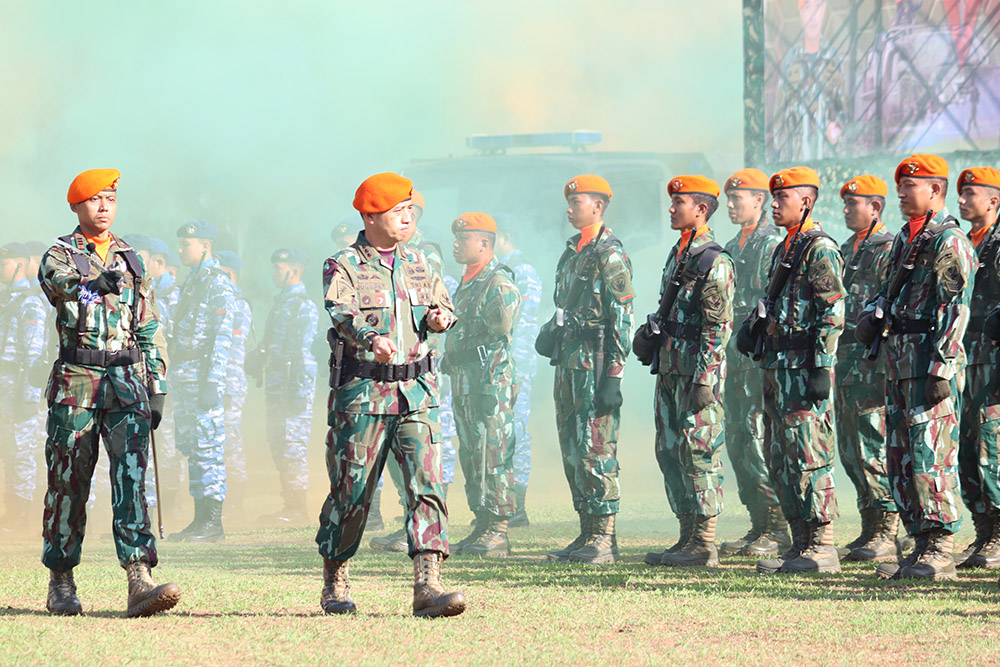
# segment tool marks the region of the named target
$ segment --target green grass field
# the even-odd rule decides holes
[[[553,504],[533,508],[533,526],[511,531],[516,558],[487,562],[456,557],[445,562],[445,584],[464,591],[469,605],[465,615],[453,619],[419,620],[410,616],[412,568],[406,556],[376,554],[365,547],[352,562],[352,594],[360,613],[354,617],[323,617],[318,607],[322,565],[313,545],[314,527],[234,531],[223,545],[160,544],[161,566],[153,572],[160,581],[173,580],[182,586],[182,602],[170,613],[149,619],[124,619],[126,584],[109,539],[94,524],[76,577],[86,616],[73,618],[49,617],[44,608],[48,572],[39,564],[40,539],[6,539],[0,545],[0,659],[4,664],[160,662],[198,664],[260,662],[270,664],[334,663],[347,660],[381,664],[520,663],[596,664],[685,662],[740,663],[904,664],[925,661],[948,664],[996,663],[1000,645],[1000,602],[995,573],[963,574],[958,582],[912,585],[875,581],[870,565],[845,564],[842,574],[763,578],[753,571],[753,559],[725,558],[721,567],[711,571],[652,568],[640,562],[646,550],[663,548],[677,526],[637,504],[622,514],[619,530],[624,562],[614,566],[557,565],[543,562],[544,552],[574,537],[569,509]],[[723,539],[743,533],[745,517],[735,511],[720,524]],[[459,539],[468,532],[468,511],[454,510],[452,536]],[[856,514],[839,522],[838,541],[845,541],[857,527]]]

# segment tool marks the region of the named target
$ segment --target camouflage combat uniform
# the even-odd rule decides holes
[[[232,339],[223,388],[224,421],[225,425],[225,462],[228,490],[232,491],[234,486],[245,485],[248,480],[246,458],[243,439],[243,409],[248,391],[248,383],[244,366],[248,338],[252,329],[252,309],[238,286],[234,286],[234,298]]]
[[[75,251],[56,244],[44,255],[39,272],[42,288],[56,312],[61,359],[54,364],[46,391],[49,408],[46,450],[48,479],[43,528],[44,544],[42,562],[51,570],[66,571],[79,564],[86,521],[85,504],[98,455],[98,436],[103,441],[111,462],[113,533],[118,558],[123,567],[139,559],[157,564],[156,546],[146,509],[144,486],[150,424],[148,394],[166,393],[165,344],[154,313],[150,280],[143,267],[138,299],[134,291],[134,278],[125,255],[131,250],[113,235],[106,263],[93,253],[84,282],[73,255],[86,256],[86,241],[78,229],[70,239]],[[86,288],[88,283],[101,275],[94,263],[122,272],[121,295],[108,294],[102,297]],[[141,268],[141,259],[133,253],[135,263]]]
[[[326,462],[332,487],[320,514],[320,526],[316,539],[322,557],[343,562],[355,553],[361,541],[370,502],[387,456],[393,455],[402,468],[406,498],[406,527],[410,556],[425,551],[448,553],[446,504],[442,494],[441,445],[437,374],[419,367],[425,372],[405,380],[374,380],[342,372],[340,385],[330,390]],[[416,364],[428,356],[433,332],[426,326],[425,315],[435,306],[451,311],[452,304],[440,276],[431,269],[423,255],[402,246],[396,248],[391,269],[361,233],[353,245],[337,253],[324,264],[325,304],[337,336],[344,341],[344,358],[374,365],[374,355],[366,338],[375,333],[392,338],[397,348],[394,364]]]

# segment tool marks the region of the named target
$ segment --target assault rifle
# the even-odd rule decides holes
[[[681,278],[686,265],[689,260],[693,243],[689,242],[681,254],[661,297],[657,312],[649,314],[644,327],[645,331],[639,336],[644,339],[643,346],[647,350],[652,348],[652,355],[644,352],[639,361],[650,367],[650,373],[654,375],[658,374],[660,348],[663,343],[664,333],[662,328],[667,319],[681,287]]]

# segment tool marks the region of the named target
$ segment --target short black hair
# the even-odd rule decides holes
[[[718,198],[707,194],[697,193],[693,193],[690,195],[695,205],[701,204],[705,204],[707,208],[706,217],[705,215],[706,220],[711,218],[718,208]]]
[[[586,194],[588,194],[599,201],[603,202],[603,206],[602,211],[606,212],[610,204],[610,197],[603,193],[595,192],[590,192]]]

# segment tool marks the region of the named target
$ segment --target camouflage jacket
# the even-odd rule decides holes
[[[603,326],[605,342],[604,376],[623,378],[624,366],[631,348],[634,290],[632,284],[632,270],[630,262],[619,240],[606,227],[577,253],[577,245],[582,235],[576,234],[567,241],[567,247],[557,264],[554,293],[554,301],[557,308],[563,310],[565,325],[557,363],[564,368],[578,370],[594,370],[597,327]],[[585,288],[577,291],[580,295],[573,304],[568,302],[573,293],[573,284],[577,281],[584,281]]]
[[[949,379],[965,367],[966,357],[963,340],[969,319],[970,303],[974,285],[976,261],[974,248],[964,233],[956,226],[942,231],[926,244],[916,258],[912,275],[897,297],[890,305],[888,313],[894,320],[923,320],[929,322],[932,330],[925,333],[891,333],[886,342],[886,359],[891,380],[899,380],[925,376],[930,374]],[[877,296],[887,296],[895,266],[894,258],[905,257],[909,243],[908,223],[904,225],[893,241],[890,258]],[[946,210],[937,213],[929,224],[936,226],[944,225],[949,216]],[[865,308],[874,309],[874,298]]]
[[[997,346],[983,334],[983,325],[992,308],[1000,303],[1000,227],[994,223],[995,228],[988,231],[985,238],[977,249],[977,260],[974,284],[970,305],[970,318],[964,339],[964,347],[967,354],[969,365],[991,364],[995,367],[1000,360]]]
[[[314,396],[317,374],[317,363],[312,351],[312,344],[317,335],[319,315],[318,308],[308,296],[303,282],[280,290],[268,315],[263,336],[265,383],[265,393],[308,398]]]
[[[442,369],[451,376],[452,390],[455,395],[495,393],[497,387],[508,387],[516,383],[516,371],[511,356],[511,346],[521,298],[509,269],[494,257],[473,278],[459,286],[454,296],[455,313],[460,320],[446,337]],[[479,347],[486,359],[480,362]]]
[[[444,262],[438,247],[427,240],[418,227],[410,239],[405,245],[408,249],[421,252],[429,263],[430,261],[430,268],[435,272],[441,275],[444,275]]]
[[[514,330],[511,352],[522,383],[527,375],[529,380],[534,374],[537,367],[537,356],[534,346],[539,330],[540,324],[538,320],[542,293],[542,283],[538,272],[533,265],[527,262],[519,249],[509,255],[498,259],[514,271],[514,281],[521,296],[520,306]]]
[[[47,341],[45,329],[48,308],[44,302],[42,296],[26,278],[12,284],[0,305],[0,369],[1,374],[11,379],[17,395],[12,397],[8,396],[5,400],[15,400],[37,404],[42,398],[42,388],[30,385],[28,369],[46,353],[45,345]]]
[[[723,246],[734,262],[735,282],[733,298],[733,317],[741,319],[747,315],[767,289],[769,263],[775,247],[781,242],[782,236],[778,228],[762,219],[757,225],[742,249],[739,247],[740,233]],[[727,355],[727,363],[731,371],[744,370],[758,367],[752,359],[741,354],[736,349],[734,336],[730,340],[730,349]]]
[[[431,268],[425,255],[403,246],[397,246],[391,268],[386,265],[375,249],[360,232],[355,242],[326,260],[323,271],[326,309],[331,318],[334,331],[345,343],[344,356],[374,363],[375,359],[366,337],[373,333],[390,337],[398,350],[391,364],[414,363],[430,353],[429,339],[436,335],[426,324],[426,315],[434,306],[453,312],[453,306],[440,274]],[[428,372],[416,379],[384,382],[363,378],[350,378],[332,391],[330,411],[363,414],[395,414],[438,406],[438,387],[436,373]]]
[[[224,395],[231,396],[245,396],[248,391],[248,384],[244,367],[246,356],[247,341],[252,330],[252,321],[253,317],[251,307],[243,296],[239,287],[234,286],[235,297],[232,336],[232,342],[227,366],[224,387]]]
[[[191,271],[182,283],[177,304],[173,312],[169,342],[171,354],[174,358],[174,381],[208,383],[222,386],[226,377],[234,327],[236,292],[230,279],[219,267],[218,261],[213,256]]]
[[[760,363],[763,369],[785,368],[789,369],[818,367],[831,368],[835,366],[838,341],[844,326],[845,292],[842,282],[843,258],[836,243],[828,237],[819,236],[814,239],[793,271],[784,290],[777,300],[767,328],[768,342]],[[784,242],[775,247],[770,263],[769,278],[785,253]],[[796,243],[796,247],[808,240],[810,235],[807,231]],[[817,225],[813,228],[818,234],[821,228]]]
[[[875,295],[880,287],[880,276],[885,273],[893,237],[889,232],[882,230],[868,238],[855,253],[854,246],[859,234],[853,234],[841,247],[846,266],[843,281],[847,295],[845,303],[845,328],[839,344],[836,374],[838,383],[843,385],[870,384],[874,386],[885,373],[884,357],[874,361],[867,360],[868,348],[857,341],[854,334],[855,324],[866,303]],[[866,231],[860,233],[860,238],[864,238]]]
[[[96,408],[110,386],[124,406],[146,400],[148,394],[166,394],[166,345],[156,317],[151,282],[139,257],[143,275],[139,287],[138,306],[135,310],[134,280],[123,253],[131,248],[113,234],[106,262],[86,250],[86,241],[78,227],[72,236],[73,250],[61,245],[51,246],[43,257],[39,269],[41,288],[56,311],[56,327],[60,347],[115,351],[139,347],[144,362],[130,365],[102,367],[88,366],[55,361],[45,394],[49,402],[85,408]],[[108,294],[102,297],[86,288],[87,283],[99,278],[102,268],[121,271],[120,295]],[[82,278],[72,254],[88,257],[89,274]],[[84,320],[78,322],[82,310]]]
[[[658,373],[693,376],[696,384],[712,386],[726,377],[726,346],[732,334],[733,320],[733,298],[735,281],[733,261],[724,250],[717,255],[703,277],[699,275],[707,267],[699,266],[699,259],[708,244],[714,242],[713,233],[709,230],[691,240],[690,254],[681,272],[679,292],[663,325],[666,334],[659,353]],[[679,254],[679,241],[673,248],[664,267],[660,289],[661,298],[675,272]]]
[[[156,280],[153,285],[158,320],[165,337],[170,338],[172,317],[175,310],[179,296],[179,287],[173,275],[168,272],[164,272],[160,279]]]

